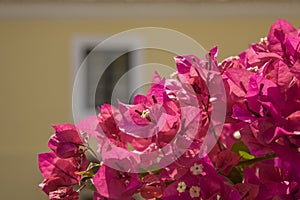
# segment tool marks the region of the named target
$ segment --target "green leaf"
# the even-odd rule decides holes
[[[81,181],[86,182],[87,179],[93,178],[96,173],[98,170],[98,168],[102,165],[98,163],[90,163],[87,169],[87,170],[79,172],[78,173],[80,176],[81,174]]]
[[[141,179],[149,174],[150,173],[145,172],[143,173],[139,173],[138,175],[139,179]]]
[[[239,151],[244,151],[242,152],[250,153],[249,149],[248,148],[242,141],[237,141],[239,142],[234,143],[231,149],[231,151],[235,152],[235,153],[239,154]]]
[[[131,145],[133,144],[128,143],[127,145],[127,149],[130,151],[134,151],[135,150],[133,146]]]
[[[234,167],[233,167],[231,171],[227,176],[227,178],[229,178],[232,182],[233,183],[235,184],[240,183],[243,181],[243,177],[241,171]]]
[[[250,160],[255,158],[255,156],[248,153],[244,151],[238,151],[238,154],[243,158],[246,160]]]
[[[257,157],[253,159],[240,161],[236,166],[240,166],[243,167],[247,166],[251,166],[255,163],[264,161],[265,160],[272,159],[278,156],[275,154],[268,154],[262,157]]]
[[[177,181],[175,180],[171,180],[169,181],[165,181],[165,183],[167,186]]]
[[[92,181],[90,180],[92,179],[88,179],[86,182],[86,187],[91,190],[95,192],[97,192],[97,190],[94,185]]]

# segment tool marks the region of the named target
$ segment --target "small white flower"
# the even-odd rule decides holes
[[[241,137],[241,135],[239,131],[235,131],[233,134],[233,137],[236,139],[240,139]]]
[[[251,67],[247,68],[247,70],[253,72],[257,72],[259,70],[258,66],[253,66],[255,67]]]
[[[200,195],[200,188],[197,186],[192,186],[189,191],[190,195],[192,198],[199,197]]]
[[[191,171],[193,175],[198,175],[202,174],[203,170],[203,166],[204,165],[200,164],[195,163],[190,169],[190,171]]]
[[[265,38],[260,38],[260,42],[259,43],[264,45],[268,44],[268,42],[267,37],[263,37]]]
[[[147,109],[143,111],[141,115],[142,118],[147,118],[149,116],[150,112],[150,111],[151,110]]]
[[[209,102],[213,102],[217,100],[217,98],[215,97],[211,97],[209,100]]]
[[[180,193],[184,192],[186,188],[186,184],[183,182],[179,182],[178,184],[177,191]]]
[[[171,72],[170,77],[172,79],[176,79],[178,76],[178,72],[177,71],[172,73]]]

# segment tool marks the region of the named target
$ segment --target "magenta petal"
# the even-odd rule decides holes
[[[137,110],[142,113],[144,109],[145,111],[145,107],[141,104],[133,105],[127,105],[120,102],[118,106],[121,114],[122,114],[122,117],[119,123],[120,130],[124,131],[125,132],[129,135],[133,136],[137,138],[145,138],[150,137],[154,134],[158,132],[155,129],[155,124],[150,122],[147,118],[143,118],[135,111]]]
[[[176,63],[178,73],[181,74],[185,74],[190,72],[190,70],[191,64],[187,58],[189,56],[177,56],[174,58]]]
[[[52,127],[54,128],[55,132],[61,132],[65,131],[76,130],[76,127],[72,124],[61,124],[57,125],[53,125]]]
[[[241,200],[242,197],[241,196],[236,188],[229,185],[224,184],[222,188],[221,193],[222,200]]]
[[[291,131],[300,131],[300,112],[299,110],[295,112],[294,112],[287,117],[288,122],[287,123],[286,129],[290,130]]]
[[[139,104],[151,105],[150,104],[150,102],[149,102],[147,97],[143,95],[139,95],[139,94],[135,96],[133,102],[134,105]]]
[[[63,142],[71,142],[75,144],[83,144],[83,140],[81,134],[80,134],[75,126],[70,124],[61,124],[59,125],[54,125],[53,128],[55,129],[56,133],[57,139]]]
[[[271,146],[274,151],[282,160],[286,161],[295,166],[299,167],[300,165],[299,153],[298,148],[300,147],[295,147],[297,146],[291,144],[290,141],[282,137],[279,139],[281,140],[277,140],[271,144]],[[284,132],[283,134],[285,134]]]
[[[282,44],[287,36],[296,36],[297,32],[297,30],[288,22],[284,20],[280,19],[278,19],[271,27],[268,35],[269,49],[274,52],[278,52],[278,53],[282,54],[283,50],[282,48]]]
[[[54,176],[49,177],[42,182],[39,186],[48,196],[50,192],[55,191],[59,188],[62,187],[68,187],[66,186],[72,187],[73,183],[72,179],[66,176],[62,177],[56,174],[52,175]]]
[[[152,84],[159,84],[162,80],[162,79],[158,73],[158,72],[155,71],[154,75],[152,77],[152,81],[151,79]]]
[[[164,102],[165,96],[164,97],[165,91],[165,84],[166,80],[164,79],[160,79],[162,80],[158,83],[152,85],[147,94],[147,96],[149,100],[149,102],[153,102],[152,104],[158,103],[161,104]],[[155,101],[154,99],[155,97]]]
[[[105,198],[106,197],[102,197],[98,192],[94,192],[93,200],[104,200]]]
[[[223,174],[228,175],[230,172],[233,166],[237,164],[239,161],[239,156],[240,155],[236,154],[230,150],[223,150],[225,151],[221,151],[217,156],[216,162],[216,166]]]
[[[99,127],[99,118],[96,116],[90,116],[85,118],[76,124],[76,127],[80,130],[85,132],[91,137],[98,140],[98,138],[102,138],[104,136],[100,136],[103,134],[101,127]]]
[[[120,147],[113,146],[111,147],[106,148],[108,149],[102,150],[102,157],[104,164],[106,164],[108,166],[121,171],[135,171],[138,167],[141,162],[140,159],[139,155],[135,153]]]
[[[101,166],[96,175],[93,179],[94,184],[99,194],[104,197],[114,199],[121,199],[128,200],[133,198],[131,197],[136,191],[139,187],[139,183],[138,179],[137,174],[128,174],[130,173],[121,172],[103,165],[104,166]]]
[[[300,62],[298,59],[294,64],[290,70],[294,75],[296,78],[300,80]]]
[[[56,125],[52,127],[56,130],[56,134],[52,135],[49,141],[48,145],[50,149],[56,153],[56,155],[62,158],[66,158],[80,155],[83,152],[78,148],[86,142],[83,141],[83,137],[81,134],[74,125],[68,124],[59,124],[61,125]]]
[[[41,171],[44,178],[47,178],[51,176],[52,175],[55,168],[55,162],[59,159],[55,154],[51,152],[52,153],[47,153],[39,154],[38,157],[39,167]]]
[[[286,48],[287,53],[290,57],[289,58],[294,60],[296,60],[294,61],[299,60],[300,56],[300,38],[299,36],[297,37],[287,37],[286,42]]]
[[[51,137],[48,144],[49,148],[59,157],[64,158],[69,158],[71,157],[80,155],[83,152],[81,151],[80,151],[78,146],[79,145],[68,142],[61,142],[56,139],[55,135]]]
[[[49,199],[52,200],[62,200],[60,199],[67,200],[78,200],[79,198],[79,193],[74,191],[72,188],[73,187],[66,187],[62,186],[62,187],[57,188],[57,190],[49,192]]]
[[[228,95],[232,96],[232,99],[236,101],[236,98],[241,98],[245,96],[246,90],[247,90],[250,78],[251,77],[253,73],[245,69],[233,68],[232,68],[223,73],[224,78],[227,83],[229,88]]]
[[[289,87],[291,83],[293,78],[293,74],[288,70],[290,70],[286,64],[285,64],[281,61],[279,61],[278,64],[278,71],[277,84],[282,87],[288,88]]]
[[[281,90],[281,92],[284,92],[289,88],[292,81],[294,77],[294,75],[290,72],[290,68],[288,66],[285,62],[281,60],[278,60],[265,66],[263,70],[263,76],[275,83],[276,83]]]
[[[212,67],[216,69],[217,65],[218,66],[217,62],[218,50],[218,46],[216,46],[211,49],[209,51],[206,56],[206,60],[211,61],[213,62],[211,63],[215,66]]]
[[[284,102],[281,94],[279,89],[275,83],[263,77],[256,74],[255,74],[250,78],[248,91],[246,96],[245,96],[248,102],[249,108],[254,112],[262,116],[266,116],[271,117],[278,118],[279,112],[280,114],[283,109],[284,105]]]
[[[235,119],[238,119],[247,123],[251,123],[257,120],[257,118],[255,116],[251,115],[251,113],[247,111],[246,106],[242,105],[244,106],[242,108],[236,105],[234,105],[233,108],[233,113],[231,117]]]
[[[75,163],[73,159],[61,159],[51,152],[52,153],[47,153],[39,154],[38,159],[40,171],[42,172],[43,177],[47,179],[48,178],[52,176],[52,174],[57,174],[62,177],[66,176],[70,178],[71,178],[73,183],[77,183],[79,176],[74,173],[77,172],[81,169],[78,169],[77,166],[76,161]]]

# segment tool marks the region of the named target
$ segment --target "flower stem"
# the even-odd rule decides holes
[[[92,156],[99,162],[100,165],[101,162],[94,150],[88,145],[86,146],[85,147],[91,152]]]
[[[75,191],[78,192],[78,193],[82,191],[86,186],[86,184],[83,184],[80,188]]]
[[[267,155],[262,157],[258,157],[250,160],[241,161],[235,166],[248,166],[256,163],[259,162],[270,159],[277,157],[277,155],[275,154],[269,154]]]

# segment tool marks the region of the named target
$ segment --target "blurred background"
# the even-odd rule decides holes
[[[67,122],[73,123],[72,112],[72,89],[75,72],[84,55],[103,38],[129,29],[148,26],[169,28],[183,33],[193,38],[207,50],[219,44],[219,61],[229,56],[235,55],[247,48],[251,42],[256,42],[266,36],[271,25],[278,18],[286,19],[298,28],[300,24],[300,1],[286,0],[267,0],[263,1],[255,0],[164,0],[160,1],[154,0],[54,0],[0,0],[0,70],[1,108],[0,168],[1,176],[0,189],[1,199],[48,199],[37,186],[43,180],[38,169],[37,158],[38,153],[48,151],[47,144],[48,138],[52,133],[51,124]],[[149,50],[139,56],[138,60],[144,63],[154,62],[174,66],[173,55],[166,52]],[[126,58],[119,62],[127,63]]]

